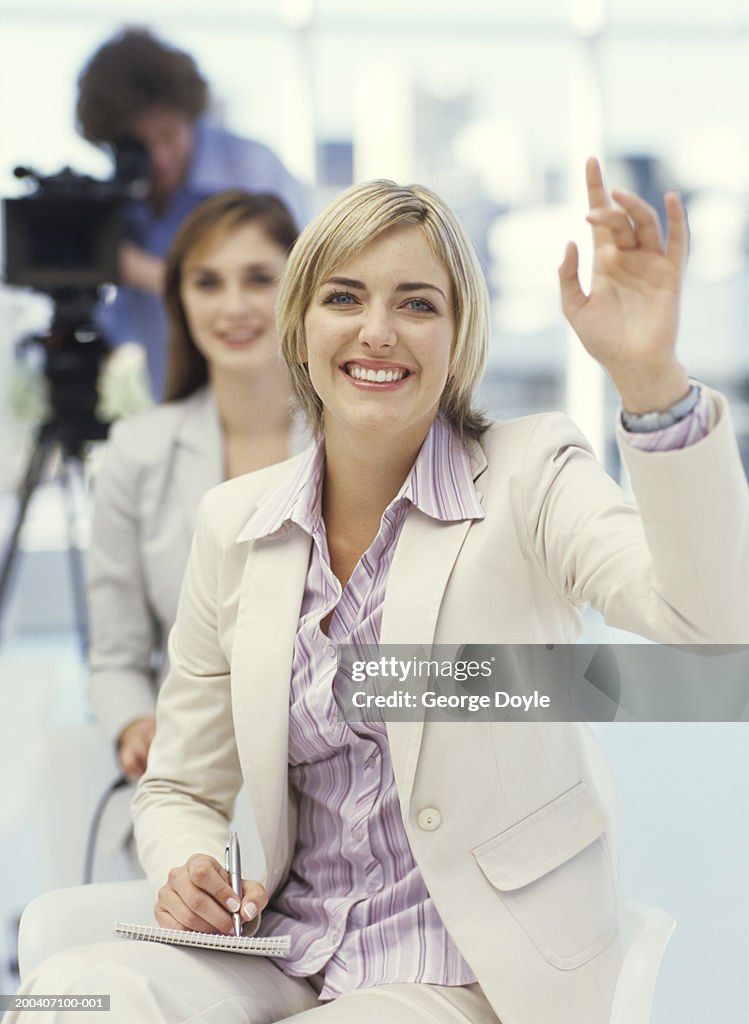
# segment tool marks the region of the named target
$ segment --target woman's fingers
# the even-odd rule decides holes
[[[638,243],[638,247],[652,251],[662,252],[664,248],[663,241],[658,214],[654,208],[639,196],[631,192],[623,190],[614,190],[613,196],[618,204],[625,210],[627,215],[634,225]]]
[[[665,244],[657,211],[641,197],[627,190],[613,190],[612,197],[618,206],[612,206],[604,187],[602,175],[597,161],[591,159],[586,166],[586,170],[590,208],[587,219],[593,228],[596,246],[612,241],[622,251],[638,249],[648,252],[664,253],[675,268],[681,271],[686,261],[688,246],[688,227],[684,208],[676,192],[667,192],[664,199],[668,226],[668,238]]]
[[[610,205],[609,198],[605,188],[602,172],[599,162],[595,157],[590,157],[586,162],[586,183],[590,210],[606,208]]]
[[[605,188],[603,177],[600,165],[596,158],[590,157],[586,162],[586,184],[588,197],[589,217],[594,214],[610,208],[610,200]],[[597,223],[591,218],[590,222],[593,230],[593,236],[596,247],[606,244],[610,239],[609,229],[607,225]]]
[[[144,773],[146,765],[147,753],[128,745],[120,748],[119,755],[120,764],[124,773],[130,778],[134,779],[139,777]]]
[[[240,908],[240,901],[229,883],[227,872],[221,867],[217,861],[204,855],[195,855],[187,861],[187,870],[189,881],[194,888],[208,894],[218,907],[229,913],[237,912]]]
[[[154,916],[159,925],[164,928],[175,930],[184,930],[177,920],[163,906],[159,897],[154,908]]]
[[[678,194],[674,192],[668,192],[665,196],[665,203],[668,225],[668,240],[666,250],[669,259],[680,272],[685,265],[688,253],[689,235],[685,210]]]
[[[175,920],[178,929],[214,934],[228,934],[233,930],[231,916],[225,911],[208,895],[188,886],[182,886],[177,890],[168,884],[159,891],[157,907]]]
[[[577,246],[571,241],[566,248],[564,257],[558,271],[559,275],[562,306],[565,316],[569,319],[573,319],[578,311],[585,305],[587,298],[580,285],[578,273],[579,256]]]
[[[608,206],[591,210],[586,218],[592,225],[607,229],[610,233],[610,239],[619,249],[626,250],[641,249],[649,251],[663,252],[664,248],[658,215],[652,207],[638,196],[632,193],[616,190],[613,195],[619,207]]]
[[[646,251],[665,253],[676,268],[681,271],[686,261],[688,246],[688,228],[684,209],[677,192],[668,192],[664,197],[668,226],[668,241],[664,244],[659,217],[655,209],[640,197],[630,192],[616,190],[612,194],[621,209],[609,206],[591,210],[586,218],[592,225],[609,230],[612,241],[622,250],[640,249]]]
[[[118,754],[123,771],[128,775],[134,777],[139,777],[146,769],[149,750],[155,733],[155,717],[145,717],[130,723],[123,731],[118,742]]]
[[[243,893],[241,909],[241,915],[244,921],[251,921],[264,909],[268,902],[268,894],[264,887],[257,881],[253,881],[243,880]]]
[[[638,195],[627,190],[612,190],[612,197],[618,205],[613,207],[606,191],[600,166],[596,158],[590,158],[586,164],[586,179],[589,202],[589,213],[587,217],[593,228],[596,245],[611,241],[621,250],[640,249],[656,252],[665,252],[674,264],[681,269],[687,256],[688,236],[685,212],[677,194],[673,192],[666,193],[665,201],[668,224],[668,243],[664,245],[660,221],[656,210]]]
[[[610,233],[610,238],[619,249],[626,250],[634,250],[641,247],[633,225],[624,211],[610,207],[606,208],[590,211],[586,218],[590,225],[607,228]]]

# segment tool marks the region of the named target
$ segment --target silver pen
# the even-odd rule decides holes
[[[242,884],[240,847],[236,831],[230,831],[227,845],[225,851],[225,868],[230,877],[230,883],[240,903],[243,895]],[[232,913],[235,936],[241,936],[242,930],[241,912]]]

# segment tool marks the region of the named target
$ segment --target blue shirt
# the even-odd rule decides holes
[[[300,226],[306,222],[304,190],[270,149],[261,143],[234,135],[222,127],[198,119],[192,160],[184,182],[162,211],[155,213],[147,200],[130,202],[123,212],[123,237],[155,256],[164,257],[175,233],[184,217],[204,199],[227,188],[244,188],[252,191],[273,193],[283,200]],[[165,382],[167,325],[162,300],[142,290],[123,286],[118,288],[114,302],[97,308],[96,322],[109,344],[115,346],[128,341],[138,341],[145,349],[153,393],[157,399],[162,396]]]

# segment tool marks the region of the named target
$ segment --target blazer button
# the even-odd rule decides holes
[[[441,824],[441,814],[436,808],[428,807],[421,810],[417,817],[417,823],[420,828],[425,831],[433,831],[439,828]]]

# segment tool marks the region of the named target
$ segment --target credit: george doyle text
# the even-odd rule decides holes
[[[388,694],[355,691],[352,698],[354,708],[404,708],[413,709],[420,705],[425,709],[461,709],[472,713],[483,709],[496,708],[511,708],[529,711],[540,708],[547,709],[551,707],[551,698],[547,695],[535,691],[531,694],[510,694],[506,691],[494,691],[493,695],[472,693],[452,694],[438,693],[433,690],[427,690],[418,696],[407,690],[395,690]]]

